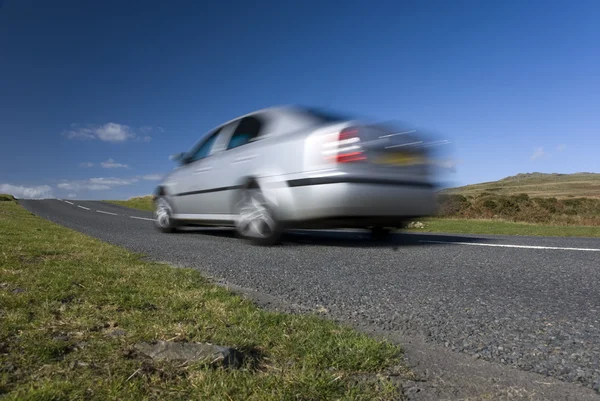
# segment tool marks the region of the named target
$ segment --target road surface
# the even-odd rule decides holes
[[[238,239],[227,229],[198,229],[172,234],[161,234],[153,228],[152,214],[102,202],[57,200],[23,201],[21,205],[39,216],[106,241],[175,265],[197,268],[205,275],[248,294],[265,306],[290,310],[317,310],[354,326],[401,342],[406,348],[408,361],[424,380],[410,389],[414,399],[466,397],[492,387],[496,397],[532,399],[600,399],[600,239],[456,235],[398,234],[388,243],[370,242],[363,233],[348,231],[296,231],[285,236],[283,245],[275,247],[256,247]]]

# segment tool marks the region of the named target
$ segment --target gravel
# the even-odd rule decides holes
[[[182,266],[196,267],[206,275],[329,315],[359,327],[418,337],[449,350],[465,354],[474,360],[487,361],[583,385],[600,393],[600,252],[488,247],[423,243],[422,240],[552,246],[584,248],[600,248],[600,240],[581,238],[552,238],[407,234],[395,237],[391,244],[371,243],[361,233],[298,232],[286,236],[282,246],[272,248],[254,247],[233,237],[230,230],[210,229],[167,235],[155,232],[151,222],[127,218],[127,208],[95,202],[76,202],[121,215],[114,216],[95,213],[57,201],[23,201],[24,206],[39,215],[107,241],[147,254],[154,259]],[[139,216],[151,217],[149,213],[134,212]]]

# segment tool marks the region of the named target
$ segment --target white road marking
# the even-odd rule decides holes
[[[442,241],[423,240],[419,240],[419,242],[426,243],[450,244],[463,245],[480,246],[513,248],[532,249],[555,250],[589,251],[590,252],[600,252],[600,249],[592,248],[583,248],[561,247],[542,246],[526,245],[495,244],[475,243],[464,242]]]
[[[69,204],[74,205],[72,202],[65,200],[64,202],[68,203]]]
[[[91,210],[89,208],[79,205],[76,206],[78,207],[86,210]]]
[[[143,217],[129,216],[130,218],[143,220],[154,221],[155,221],[155,219],[145,218]]]
[[[100,210],[96,210],[96,212],[105,214],[117,216],[118,214],[116,213],[108,212]]]

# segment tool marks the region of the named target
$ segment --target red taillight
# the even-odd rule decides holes
[[[357,161],[366,160],[366,157],[363,152],[360,142],[359,134],[357,128],[346,128],[338,133],[334,141],[327,143],[325,153],[327,160],[333,160],[338,163],[356,162]]]
[[[348,153],[337,154],[337,160],[335,160],[339,163],[351,162],[363,160],[366,160],[366,156],[361,152],[352,152]]]

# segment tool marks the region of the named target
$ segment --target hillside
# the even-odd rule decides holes
[[[461,194],[465,196],[478,196],[486,192],[491,194],[502,195],[515,195],[525,193],[532,197],[554,197],[558,199],[587,197],[600,199],[600,174],[596,173],[555,174],[537,173],[526,173],[508,177],[497,181],[482,183],[447,189],[440,191],[441,194]]]

